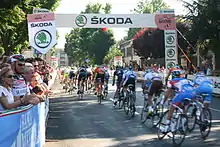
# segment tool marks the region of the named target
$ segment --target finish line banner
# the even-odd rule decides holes
[[[45,119],[47,114],[45,112],[45,103],[43,102],[35,106],[29,105],[15,110],[11,110],[4,112],[0,114],[0,122],[1,126],[0,133],[0,147],[42,147],[45,143]]]
[[[56,26],[57,27],[61,27],[82,28],[118,28],[146,28],[158,28],[162,30],[175,30],[176,28],[175,14],[55,14]]]

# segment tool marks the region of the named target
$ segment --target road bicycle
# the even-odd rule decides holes
[[[192,100],[192,103],[188,106],[186,110],[188,119],[189,120],[188,127],[189,132],[191,132],[195,129],[196,123],[199,127],[202,139],[204,139],[205,140],[208,136],[211,130],[212,122],[212,116],[211,112],[209,108],[205,108],[203,104],[204,98],[209,95],[206,94],[202,94],[198,96],[197,97],[195,100]]]
[[[134,86],[135,87],[133,84],[129,84],[126,89],[126,95],[123,101],[123,104],[124,110],[127,116],[128,115],[130,117],[134,117],[136,109],[135,108],[135,93],[134,88],[135,90]]]
[[[158,132],[157,130],[158,139],[161,140],[166,136],[169,136],[167,137],[172,138],[173,145],[176,146],[180,146],[184,141],[185,137],[187,133],[188,127],[188,118],[186,114],[184,114],[183,109],[175,105],[173,105],[175,108],[175,110],[171,119],[170,130],[169,128],[167,132],[161,131],[164,130],[166,126],[167,127],[166,121],[169,110],[166,111],[163,115],[161,119],[158,124]],[[178,138],[179,136],[179,140]]]

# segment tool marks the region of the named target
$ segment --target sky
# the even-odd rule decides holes
[[[61,0],[59,7],[56,9],[55,13],[64,14],[78,14],[82,11],[85,10],[86,5],[90,3],[96,3],[98,2],[102,4],[109,3],[112,5],[111,13],[114,14],[129,14],[133,13],[130,11],[132,10],[136,7],[138,0]],[[172,9],[174,9],[176,14],[184,14],[184,8],[181,3],[180,0],[164,0],[169,6]],[[69,33],[71,29],[72,28],[58,28],[59,37],[57,46],[55,47],[60,48],[64,48],[65,40],[65,34]],[[113,30],[114,36],[116,40],[117,41],[121,40],[123,37],[127,35],[127,32],[128,28],[110,28]]]

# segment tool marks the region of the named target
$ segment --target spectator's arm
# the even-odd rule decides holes
[[[9,105],[7,96],[2,96],[0,99],[0,103],[1,103],[4,109],[9,109],[16,108],[24,104],[24,101],[22,97],[20,100],[15,101],[15,102],[10,104]]]

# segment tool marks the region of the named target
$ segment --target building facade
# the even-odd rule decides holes
[[[141,61],[141,57],[137,56],[137,54],[135,52],[133,47],[132,46],[132,40],[127,41],[123,42],[120,44],[120,48],[124,56],[123,57],[124,66],[125,64],[128,65],[131,61],[136,63],[141,66],[142,65]]]

